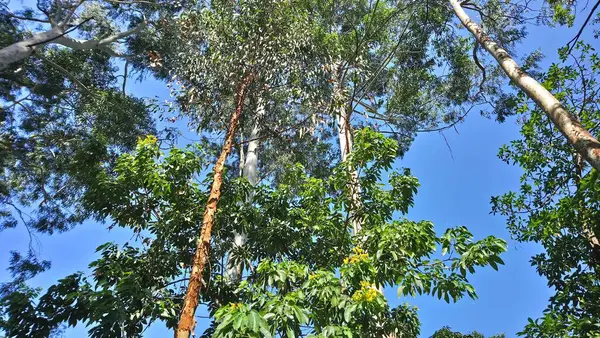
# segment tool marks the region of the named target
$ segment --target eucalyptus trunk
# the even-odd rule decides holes
[[[340,149],[340,160],[343,162],[347,161],[349,154],[352,152],[353,144],[352,126],[350,122],[352,114],[352,102],[347,102],[348,98],[345,92],[344,81],[344,69],[341,62],[336,62],[334,66],[336,70],[334,82],[333,95],[333,101],[337,111],[336,117],[338,130],[338,137]],[[349,217],[352,223],[354,236],[360,231],[362,226],[360,218],[356,213],[361,204],[360,197],[360,184],[358,180],[358,171],[348,166],[350,181],[348,182],[350,189],[350,204]]]
[[[27,58],[35,52],[37,48],[43,47],[48,41],[58,38],[61,34],[61,31],[57,28],[53,28],[50,30],[35,34],[28,39],[15,43],[0,49],[0,70],[1,70],[7,67],[11,64]]]
[[[456,15],[461,22],[475,38],[479,44],[485,48],[496,60],[502,69],[515,84],[546,113],[558,130],[565,136],[568,141],[583,158],[596,170],[600,170],[600,142],[584,128],[580,122],[571,114],[566,109],[562,103],[537,81],[522,70],[510,55],[486,34],[480,26],[471,19],[461,6],[462,2],[455,0],[449,0],[452,6]]]
[[[353,102],[349,101],[344,89],[343,68],[341,63],[335,63],[336,77],[334,81],[333,96],[335,105],[338,109],[336,119],[338,130],[338,138],[340,149],[340,158],[342,162],[347,161],[349,156],[353,149],[353,130],[351,122]],[[358,171],[348,166],[349,174],[350,197],[351,201],[349,216],[351,220],[353,229],[353,234],[357,235],[362,228],[362,221],[360,215],[356,212],[362,204],[360,193],[360,185]],[[386,333],[382,338],[396,338],[396,333]],[[378,289],[382,296],[384,293],[383,286],[381,284]],[[377,321],[378,326],[383,324]]]
[[[213,181],[203,218],[202,228],[200,238],[198,239],[187,289],[178,326],[175,332],[175,338],[189,338],[195,327],[195,312],[199,301],[200,293],[200,288],[205,284],[202,280],[205,264],[209,257],[211,234],[214,224],[217,207],[221,194],[221,190],[224,165],[231,150],[236,129],[243,111],[243,103],[249,87],[253,80],[253,76],[251,74],[244,77],[237,89],[235,110],[232,112],[223,147],[214,168]]]
[[[257,121],[254,125],[247,143],[247,150],[243,159],[243,166],[241,172],[241,176],[245,177],[253,188],[258,182],[258,173],[257,169],[258,161],[258,156],[257,152],[260,144],[260,130],[261,132],[260,120],[265,114],[265,105],[264,100],[261,95],[258,100],[255,117]],[[240,281],[242,276],[243,262],[234,263],[232,260],[228,260],[226,275],[231,281]],[[244,247],[247,238],[245,232],[234,232],[234,247]],[[248,202],[252,202],[252,194],[248,198]]]

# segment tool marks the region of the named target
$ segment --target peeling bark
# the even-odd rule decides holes
[[[252,74],[244,77],[237,90],[236,97],[236,107],[231,116],[224,143],[222,150],[214,168],[213,181],[203,218],[203,222],[201,234],[198,240],[191,271],[188,285],[178,326],[175,332],[175,338],[189,338],[195,326],[195,312],[198,304],[200,293],[200,288],[204,283],[202,280],[205,264],[209,256],[211,234],[214,223],[218,202],[220,198],[223,172],[225,162],[231,150],[236,129],[243,110],[243,103],[249,87],[253,80]]]
[[[582,126],[580,122],[571,114],[566,109],[563,104],[538,82],[521,69],[511,56],[485,33],[481,27],[471,19],[461,6],[461,2],[457,0],[449,0],[452,6],[456,15],[462,23],[476,39],[480,45],[484,47],[496,60],[502,69],[515,84],[546,113],[558,130],[565,136],[567,140],[584,159],[596,170],[600,170],[600,142]]]

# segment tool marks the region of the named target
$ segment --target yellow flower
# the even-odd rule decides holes
[[[374,289],[375,288],[370,288],[365,292],[365,296],[364,297],[367,302],[371,302],[375,300],[377,298],[378,290]]]
[[[356,254],[359,255],[363,253],[365,251],[361,250],[363,249],[359,247],[355,247],[351,250]]]
[[[370,302],[374,301],[377,297],[379,293],[377,286],[366,281],[360,281],[361,289],[358,290],[352,295],[352,299],[357,302]]]
[[[152,135],[146,135],[146,138],[138,137],[138,144],[143,145],[150,145],[158,143],[156,142],[158,141],[156,136]]]

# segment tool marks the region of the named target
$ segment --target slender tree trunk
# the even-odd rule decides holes
[[[11,64],[25,59],[33,54],[37,48],[45,46],[45,41],[54,39],[61,35],[61,31],[57,28],[53,28],[50,30],[35,34],[30,38],[13,44],[0,49],[0,70],[1,70],[7,67]]]
[[[341,62],[336,62],[334,65],[336,71],[335,75],[333,92],[334,102],[337,112],[336,116],[338,131],[338,137],[340,148],[340,159],[342,162],[346,161],[353,148],[353,142],[352,127],[350,121],[352,113],[351,108],[353,102],[347,102],[348,98],[345,93],[343,79],[343,68]],[[358,172],[348,166],[350,173],[350,191],[351,195],[350,216],[354,235],[358,234],[362,227],[360,217],[351,211],[358,210],[361,204],[360,197],[360,185],[358,179]]]
[[[473,34],[479,44],[485,48],[497,61],[501,67],[508,76],[528,97],[536,102],[548,116],[559,131],[566,137],[568,141],[585,160],[596,170],[600,170],[600,142],[583,127],[580,122],[575,119],[556,98],[538,82],[521,69],[508,53],[489,37],[478,24],[471,20],[467,13],[463,9],[459,0],[449,0],[452,6],[456,15],[464,26]]]
[[[340,145],[340,151],[341,161],[346,161],[353,148],[352,137],[352,127],[349,121],[351,117],[351,113],[347,113],[346,107],[342,108],[338,117],[337,116],[338,132],[338,137]],[[358,210],[361,204],[360,197],[360,184],[358,180],[358,171],[349,167],[350,180],[351,208],[353,211]],[[362,223],[360,217],[355,212],[351,212],[350,218],[351,218],[354,236],[362,229]]]
[[[343,92],[343,85],[341,77],[341,67],[338,67],[338,75],[334,83],[334,98],[344,98],[340,106],[337,117],[338,135],[338,139],[340,147],[340,158],[342,162],[347,160],[349,155],[353,149],[353,130],[350,121],[352,113],[352,102],[348,102]],[[350,179],[348,183],[350,185],[351,201],[351,210],[355,211],[359,209],[362,204],[360,193],[360,184],[357,170],[348,167],[350,174]],[[351,220],[353,229],[353,234],[357,235],[362,228],[362,219],[355,212],[351,212],[349,216]],[[394,333],[387,333],[382,338],[396,338]],[[378,291],[383,295],[384,293],[383,286],[379,286]],[[382,325],[380,322],[376,325]]]
[[[265,106],[263,98],[259,97],[257,104],[255,117],[257,121],[254,125],[248,140],[248,147],[244,157],[244,162],[241,175],[247,179],[252,186],[256,186],[258,179],[257,165],[258,161],[257,151],[260,144],[259,135],[260,137],[260,118],[265,115]],[[226,274],[231,281],[240,281],[242,276],[242,262],[235,264],[228,260],[227,269]],[[237,247],[243,247],[246,242],[246,234],[242,232],[237,234],[237,231],[234,235],[234,245]],[[248,196],[248,201],[252,201],[252,196]]]
[[[206,261],[209,257],[211,234],[214,223],[218,202],[220,198],[223,172],[225,162],[231,150],[236,128],[243,110],[243,103],[249,86],[253,80],[252,74],[244,77],[237,90],[235,111],[232,113],[225,140],[221,153],[214,167],[213,181],[203,218],[203,223],[200,237],[198,240],[188,285],[178,326],[175,332],[175,338],[189,338],[195,326],[195,312],[198,304],[200,293],[200,289],[203,283],[202,278]]]

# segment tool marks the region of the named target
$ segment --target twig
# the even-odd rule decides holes
[[[37,18],[33,18],[21,16],[14,14],[9,14],[8,16],[15,19],[22,20],[38,22],[43,23],[50,23],[50,20],[39,19]]]
[[[452,150],[446,137],[443,132],[443,131],[438,132],[440,133],[440,134],[443,138],[445,142],[446,146],[447,146],[450,153],[451,157],[453,161],[455,160],[453,154]]]
[[[122,89],[122,93],[125,94],[126,94],[126,85],[128,74],[128,60],[125,61],[124,69],[123,80]]]
[[[576,45],[585,28],[596,10],[600,5],[600,0],[596,2],[596,3],[591,10],[586,19],[584,23],[574,38],[570,40],[566,45],[570,47],[569,48],[567,52],[567,55],[571,53],[573,49]],[[573,45],[570,44],[573,43]]]
[[[482,79],[479,85],[479,90],[473,97],[474,99],[482,93],[483,93],[484,89],[484,85],[486,80],[486,71],[484,67],[481,64],[478,58],[477,53],[479,47],[479,43],[477,39],[475,39],[475,43],[473,49],[473,59],[475,63],[482,72]]]
[[[91,95],[93,94],[86,86],[71,73],[67,70],[61,66],[49,59],[38,55],[38,56],[42,61],[46,62],[57,69],[62,72],[76,85],[82,89],[86,92]]]

